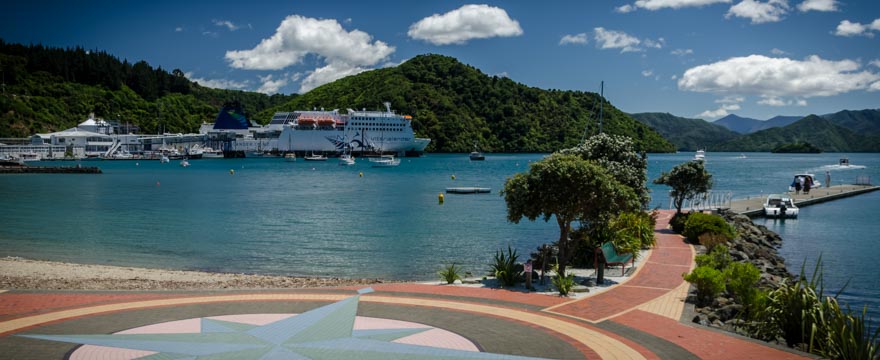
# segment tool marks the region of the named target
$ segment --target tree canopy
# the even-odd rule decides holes
[[[509,222],[518,223],[523,217],[533,221],[542,217],[546,222],[555,217],[560,230],[560,236],[558,240],[560,276],[563,275],[575,244],[568,239],[573,221],[595,222],[609,214],[639,208],[638,196],[628,187],[615,180],[614,176],[593,161],[586,160],[577,155],[556,153],[542,160],[533,163],[528,172],[517,174],[507,180],[501,193],[507,204],[507,215]]]
[[[576,147],[562,150],[563,154],[576,154],[584,159],[593,161],[607,171],[618,181],[624,185],[630,187],[637,195],[643,208],[650,202],[649,190],[646,185],[647,179],[647,160],[637,152],[632,140],[624,136],[601,133],[588,138],[585,142]]]
[[[696,195],[708,192],[711,188],[713,184],[712,176],[706,170],[703,162],[694,160],[683,163],[676,166],[669,172],[663,172],[658,178],[653,180],[653,184],[659,184],[666,185],[671,187],[670,195],[673,199],[674,206],[676,207],[677,213],[681,213],[681,209],[682,205],[685,200],[693,199]]]

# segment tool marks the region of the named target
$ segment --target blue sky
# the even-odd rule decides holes
[[[345,75],[395,65],[423,53],[450,55],[491,75],[506,76],[518,82],[541,88],[598,92],[600,81],[605,81],[605,96],[625,112],[667,112],[680,116],[713,120],[730,113],[762,119],[778,115],[801,115],[880,107],[880,0],[708,0],[518,1],[467,2],[451,1],[326,1],[151,1],[147,2],[105,1],[40,1],[7,3],[0,19],[0,36],[6,41],[103,50],[130,61],[145,60],[154,66],[185,71],[190,79],[208,86],[267,92],[301,93]]]

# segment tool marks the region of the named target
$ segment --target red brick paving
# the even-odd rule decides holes
[[[391,284],[375,285],[371,287],[375,290],[380,291],[444,295],[445,296],[456,296],[512,302],[543,307],[548,307],[560,304],[571,300],[566,298],[550,296],[530,294],[522,291],[512,290],[481,288],[457,286],[443,286],[419,284],[410,284],[403,283],[399,284]]]
[[[612,321],[650,334],[674,343],[701,358],[708,359],[808,359],[806,357],[776,349],[753,342],[719,332],[693,327],[665,317],[639,310],[635,310],[615,318]]]
[[[36,313],[40,313],[69,308],[105,304],[176,297],[180,297],[180,294],[157,294],[153,293],[133,294],[119,294],[97,293],[82,294],[70,293],[27,293],[23,294],[15,293],[1,293],[0,298],[0,318],[6,319]]]

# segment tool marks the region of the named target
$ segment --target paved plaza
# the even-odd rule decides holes
[[[507,358],[582,359],[796,359],[805,355],[697,325],[684,318],[688,285],[680,275],[693,268],[694,248],[666,229],[673,212],[663,211],[657,223],[657,245],[630,276],[607,291],[577,299],[543,295],[514,290],[429,285],[409,283],[376,285],[371,288],[330,288],[248,291],[31,291],[11,290],[0,292],[0,353],[4,359],[277,359],[328,359],[357,357],[361,359],[503,359]]]

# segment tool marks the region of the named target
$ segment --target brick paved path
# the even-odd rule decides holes
[[[674,212],[664,211],[658,219],[656,233],[657,245],[628,279],[604,292],[576,300],[507,290],[413,284],[391,284],[374,286],[375,292],[361,297],[358,315],[417,322],[461,334],[487,352],[550,358],[578,359],[589,358],[618,359],[745,359],[784,359],[803,358],[800,354],[784,351],[750,340],[680,321],[688,288],[681,275],[693,267],[694,250],[679,237],[665,229]],[[76,346],[63,343],[13,336],[17,334],[64,334],[111,333],[149,324],[207,316],[253,313],[298,313],[355,295],[355,288],[221,292],[54,292],[0,291],[0,353],[5,358],[65,358]]]

